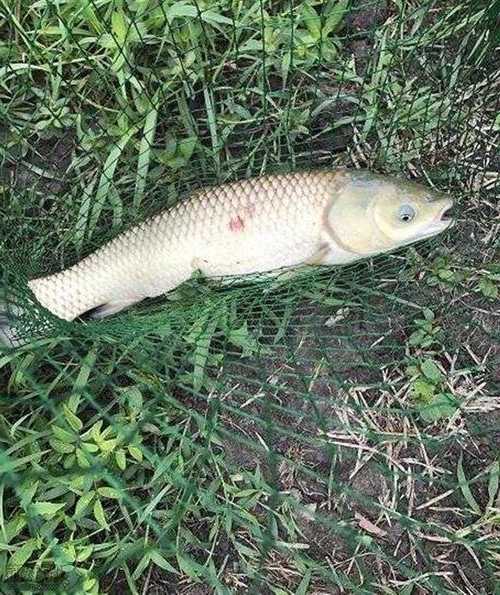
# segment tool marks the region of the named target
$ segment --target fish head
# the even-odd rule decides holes
[[[449,214],[454,202],[449,196],[413,182],[366,172],[353,172],[341,189],[334,197],[328,212],[328,226],[333,240],[338,239],[338,243],[346,249],[363,256],[368,256],[389,251],[436,235],[449,228],[454,223]]]

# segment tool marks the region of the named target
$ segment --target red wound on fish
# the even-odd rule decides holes
[[[244,220],[238,215],[230,219],[229,225],[229,229],[234,232],[242,231],[245,227]]]

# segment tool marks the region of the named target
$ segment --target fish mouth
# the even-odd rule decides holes
[[[428,226],[425,233],[422,233],[418,239],[423,239],[435,236],[452,227],[456,223],[452,216],[452,211],[454,204],[452,200],[447,198],[443,201],[443,205]]]
[[[452,226],[455,222],[453,216],[452,210],[454,206],[454,202],[448,198],[443,201],[444,204],[437,214],[435,218],[432,226],[435,230],[442,231]]]
[[[449,203],[443,207],[438,217],[438,220],[444,222],[453,222],[452,212],[451,212],[453,208],[453,204],[450,200]]]

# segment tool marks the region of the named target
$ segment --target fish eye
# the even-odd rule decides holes
[[[398,216],[401,221],[405,222],[409,222],[414,218],[416,213],[414,208],[410,205],[405,204],[400,207],[399,210]]]

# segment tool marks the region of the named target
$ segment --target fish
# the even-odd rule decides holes
[[[439,234],[454,224],[449,214],[453,204],[452,198],[418,183],[368,171],[340,167],[326,170],[263,175],[195,190],[185,199],[119,235],[96,251],[67,269],[30,280],[27,285],[40,305],[58,318],[71,322],[87,314],[92,318],[100,319],[117,313],[145,299],[167,294],[197,273],[209,279],[244,276],[312,265],[325,266],[343,265],[387,252]],[[0,321],[0,335],[8,345],[13,343],[12,332],[5,316]]]

